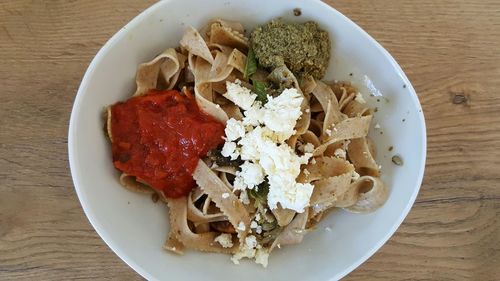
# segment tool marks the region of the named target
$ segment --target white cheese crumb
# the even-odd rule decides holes
[[[310,111],[310,109],[308,108],[304,111],[307,113],[311,112]]]
[[[268,196],[268,204],[271,209],[275,209],[279,202],[283,208],[290,209],[300,213],[304,212],[304,208],[308,206],[311,195],[312,195],[313,187],[310,183],[296,183],[294,179],[287,177],[282,177],[278,175],[274,175],[269,177],[270,188]]]
[[[312,163],[310,164],[314,164],[313,165],[317,163],[316,159],[314,158],[312,158],[310,162]]]
[[[255,102],[252,107],[244,112],[243,124],[246,126],[258,126],[263,123],[264,115],[264,110],[262,110],[260,102]]]
[[[238,158],[239,154],[238,149],[237,151],[236,143],[232,142],[225,142],[225,143],[221,152],[222,156],[231,158],[231,160],[235,160]]]
[[[314,151],[314,145],[311,143],[307,143],[304,147],[304,152],[307,153],[313,153]]]
[[[333,231],[332,230],[331,227],[327,226],[326,228],[325,226],[325,230],[329,232]]]
[[[242,203],[246,205],[250,204],[250,202],[247,191],[246,190],[242,190],[240,194],[239,199]]]
[[[297,183],[295,180],[300,173],[300,166],[307,163],[312,154],[308,153],[299,157],[287,144],[277,145],[273,143],[269,143],[262,147],[261,154],[260,163],[268,177],[269,183],[268,204],[271,209],[276,208],[279,202],[283,208],[291,209],[301,213],[308,204],[312,191],[313,186],[310,184],[305,184]]]
[[[261,219],[261,214],[259,213],[258,212],[255,216],[255,220],[258,221],[262,220]]]
[[[249,161],[245,161],[240,167],[241,171],[236,172],[236,177],[238,177],[242,179],[243,184],[245,188],[252,189],[256,186],[263,182],[265,177],[264,172],[261,166],[250,162]]]
[[[259,225],[259,227],[258,225],[255,232],[258,234],[261,234],[262,232],[262,226]]]
[[[231,234],[230,234],[225,233],[221,234],[214,239],[214,241],[219,243],[223,248],[231,248],[233,245],[232,238]]]
[[[250,235],[245,238],[245,243],[248,248],[256,248],[257,246],[257,241],[255,236],[254,235]]]
[[[289,89],[285,89],[279,96],[275,97],[268,96],[268,101],[264,106],[265,111],[263,120],[266,127],[275,132],[281,133],[285,135],[286,139],[293,135],[295,132],[294,128],[297,122],[302,113],[301,106],[303,99],[302,95],[294,88]]]
[[[245,231],[246,229],[245,225],[242,221],[238,224],[237,229],[237,230],[241,231]]]
[[[257,222],[256,221],[252,221],[250,225],[251,230],[252,229],[256,229],[258,226]]]
[[[339,158],[346,159],[346,151],[340,148],[339,148],[335,150],[334,153],[335,157]]]
[[[356,95],[355,100],[356,101],[362,104],[365,104],[366,102],[361,93],[359,91]]]
[[[382,168],[382,166],[380,165],[378,165],[378,169],[381,170]]]
[[[251,92],[251,90],[245,87],[241,86],[241,81],[237,80],[233,83],[228,81],[227,80],[226,85],[227,92],[223,96],[231,101],[238,106],[246,110],[250,109],[256,99],[257,95]]]
[[[379,123],[375,123],[377,124],[373,127],[376,129],[380,129],[381,127]]]
[[[268,265],[269,251],[266,249],[261,248],[263,249],[258,249],[255,256],[255,262],[262,265],[265,269]]]
[[[332,136],[332,130],[330,129],[326,129],[325,131],[326,135],[331,136]]]
[[[232,118],[226,122],[225,133],[226,137],[226,141],[233,141],[244,136],[245,134],[245,128],[242,122]]]
[[[250,235],[245,238],[245,243],[241,245],[239,251],[233,255],[231,259],[235,264],[239,264],[239,260],[243,258],[254,258],[256,255],[257,251],[256,246],[257,248],[258,244],[255,236],[251,235]]]
[[[222,196],[222,198],[225,199],[229,198],[230,194],[226,192],[227,193],[223,193]]]

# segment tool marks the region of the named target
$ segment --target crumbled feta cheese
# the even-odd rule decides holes
[[[240,250],[231,257],[231,261],[232,260],[234,264],[239,264],[239,261],[244,258],[254,258],[257,250],[255,249],[250,249],[245,246],[247,245],[244,245],[244,246],[240,248]]]
[[[245,190],[246,188],[246,186],[242,177],[235,177],[233,184],[234,191],[235,190]]]
[[[250,235],[245,238],[245,245],[249,248],[256,248],[258,243],[257,242],[256,237],[254,235]]]
[[[326,129],[325,131],[326,135],[331,136],[332,136],[332,130],[330,129]]]
[[[265,177],[264,172],[261,166],[257,164],[252,163],[248,161],[245,161],[240,167],[241,171],[236,172],[236,177],[241,178],[245,187],[245,188],[252,189],[256,186],[263,182]]]
[[[334,151],[334,156],[338,158],[346,159],[346,151],[340,148],[339,148]]]
[[[241,81],[237,80],[233,83],[228,81],[227,80],[226,85],[227,92],[223,96],[228,99],[241,108],[245,110],[250,109],[255,100],[257,95],[251,92],[251,90],[245,87],[241,86]]]
[[[255,258],[255,262],[262,265],[265,269],[266,268],[268,264],[269,252],[267,249],[261,248],[256,251]]]
[[[225,199],[229,198],[230,194],[226,192],[227,193],[223,193],[222,196],[222,198]]]
[[[312,193],[312,185],[308,184],[298,184],[295,180],[300,172],[300,165],[307,164],[312,154],[308,153],[300,157],[286,144],[278,145],[272,143],[264,146],[260,152],[260,164],[268,176],[269,182],[268,204],[271,209],[276,208],[279,202],[283,208],[294,210],[298,212],[303,212],[304,208],[308,205],[310,197]]]
[[[225,133],[227,142],[228,141],[233,141],[244,136],[245,134],[245,128],[242,122],[232,118],[226,122]]]
[[[292,148],[285,143],[295,132],[296,120],[302,115],[301,106],[303,98],[297,89],[286,89],[277,97],[268,97],[268,102],[264,105],[255,100],[254,94],[248,89],[241,86],[240,81],[235,83],[227,82],[227,92],[224,96],[245,110],[243,121],[229,120],[226,126],[226,141],[221,154],[234,160],[240,157],[245,161],[236,175],[233,185],[235,190],[241,190],[240,201],[249,203],[248,196],[245,190],[254,188],[264,181],[265,176],[269,177],[268,205],[272,208],[276,208],[279,202],[283,208],[293,209],[298,212],[303,212],[309,201],[312,191],[312,184],[300,184],[295,181],[300,172],[300,165],[307,164],[314,150],[314,145],[306,144],[303,149],[305,154],[299,157]],[[233,141],[239,139],[237,144]]]
[[[273,175],[269,177],[270,188],[268,196],[268,204],[271,209],[276,208],[279,202],[283,208],[290,209],[300,213],[304,212],[304,208],[308,206],[311,195],[312,195],[313,187],[310,183],[296,183],[294,180],[290,181],[290,178]]]
[[[313,165],[317,163],[316,159],[314,158],[312,158],[310,162],[312,163],[310,164],[314,164]]]
[[[244,112],[243,124],[245,125],[258,126],[263,123],[264,115],[265,110],[262,110],[261,106],[262,106],[260,102],[255,102],[252,107]]]
[[[295,133],[294,128],[298,118],[302,115],[301,105],[303,98],[299,92],[294,88],[289,89],[285,89],[279,96],[275,97],[268,96],[268,101],[264,106],[265,110],[264,115],[264,125],[275,132],[283,133],[288,138]]]
[[[214,239],[214,241],[219,243],[223,248],[231,248],[233,245],[232,238],[231,234],[230,234],[225,233],[221,234]]]
[[[379,123],[375,123],[377,124],[373,127],[376,129],[380,129],[381,127]]]
[[[255,220],[258,221],[262,220],[261,219],[261,214],[259,213],[258,212],[255,216]]]
[[[256,127],[255,129],[245,135],[238,143],[241,147],[241,156],[242,160],[250,160],[257,161],[260,157],[260,151],[259,147],[266,144],[262,143],[267,141],[263,136],[262,127]]]
[[[242,221],[238,224],[237,229],[237,230],[241,231],[245,231],[246,229],[245,225]]]
[[[284,176],[288,175],[287,177],[295,179],[299,175],[300,171],[300,164],[307,164],[308,160],[313,154],[307,153],[299,157],[287,144],[283,144],[279,145],[273,143],[269,143],[261,148],[260,155],[260,164],[266,173],[266,174],[270,176],[279,175]]]
[[[233,160],[237,159],[239,155],[236,145],[236,143],[232,142],[225,142],[225,143],[221,152],[222,156],[226,157],[230,157],[232,161]]]
[[[355,100],[356,101],[362,104],[365,104],[366,102],[363,97],[361,93],[359,91],[356,95]]]
[[[258,244],[255,236],[251,235],[250,235],[245,238],[245,243],[241,245],[239,251],[233,255],[231,259],[235,264],[239,264],[239,260],[243,258],[253,258],[256,256]]]
[[[250,202],[247,191],[246,190],[242,190],[240,194],[239,199],[242,203],[246,205],[250,204]]]
[[[262,226],[258,224],[258,222],[254,220],[254,221],[251,222],[250,227],[252,229],[254,229],[257,234],[261,234],[262,232]]]
[[[258,227],[258,223],[256,221],[252,221],[250,225],[251,230],[252,229],[256,229]]]
[[[254,231],[258,234],[261,234],[262,232],[262,226],[259,225],[256,229],[256,231]]]
[[[304,152],[307,153],[313,153],[314,149],[314,145],[311,143],[307,143],[304,147]]]
[[[305,111],[306,113],[310,113],[310,109],[308,107]]]

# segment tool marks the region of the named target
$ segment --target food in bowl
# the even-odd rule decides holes
[[[121,171],[120,184],[134,191],[155,194],[169,206],[170,232],[164,248],[181,255],[185,249],[231,254],[234,263],[249,257],[266,268],[270,252],[285,245],[300,243],[305,235],[332,209],[341,208],[353,212],[372,212],[387,200],[388,191],[380,176],[380,169],[374,159],[375,149],[368,135],[373,113],[356,87],[346,82],[329,83],[322,81],[330,55],[329,35],[313,22],[298,24],[274,20],[252,31],[249,39],[240,23],[218,19],[209,22],[200,32],[191,27],[187,29],[177,48],[169,48],[152,60],[139,66],[136,77],[137,90],[131,98],[108,107],[106,111],[106,134],[111,142],[114,167]]]

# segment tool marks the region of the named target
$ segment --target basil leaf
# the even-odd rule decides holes
[[[267,196],[269,192],[269,184],[267,180],[265,181],[253,189],[251,189],[248,194],[256,200],[256,202],[263,203],[267,201]]]
[[[267,102],[267,95],[266,84],[263,82],[256,80],[252,80],[252,81],[254,88],[254,92],[257,96],[256,100],[262,102],[262,104],[268,103]]]
[[[249,49],[249,51],[247,55],[247,59],[245,67],[244,78],[247,79],[251,77],[257,70],[257,60],[254,51],[251,49]]]

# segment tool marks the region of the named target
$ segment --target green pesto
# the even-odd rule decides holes
[[[302,24],[292,23],[285,23],[280,20],[272,20],[272,21],[253,30],[250,38],[251,46],[260,65],[267,68],[276,68],[284,64],[294,73],[300,76],[308,74],[318,79],[322,79],[328,66],[330,55],[331,43],[327,32],[321,29],[316,22],[310,21]]]

